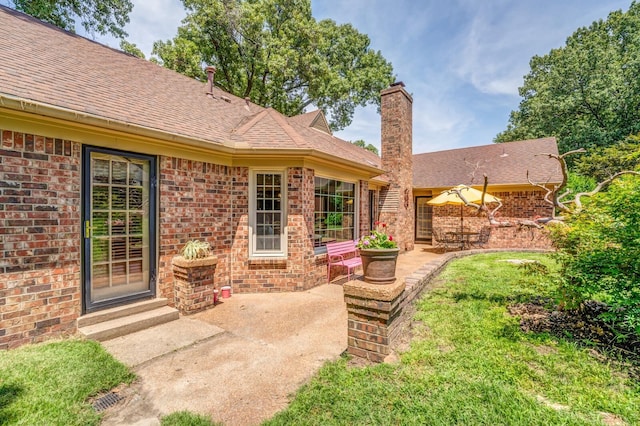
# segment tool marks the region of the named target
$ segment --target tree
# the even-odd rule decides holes
[[[569,168],[566,160],[567,156],[587,152],[582,148],[559,155],[550,153],[539,154],[557,160],[563,175],[563,179],[560,184],[549,186],[545,183],[538,183],[530,180],[528,170],[527,175],[530,184],[546,191],[544,200],[553,207],[552,216],[549,218],[540,218],[537,222],[547,223],[551,221],[557,222],[564,221],[564,217],[556,217],[556,211],[566,214],[575,214],[580,213],[583,208],[582,198],[585,197],[591,198],[607,187],[613,182],[622,177],[627,175],[640,176],[640,171],[628,170],[618,171],[610,174],[593,186],[591,190],[584,190],[575,194],[570,190],[566,188],[569,180]]]
[[[191,40],[178,36],[172,41],[170,40],[166,42],[158,41],[154,42],[152,54],[158,55],[160,59],[152,57],[151,61],[157,63],[182,74],[198,79],[203,80],[207,78],[203,69],[203,62],[200,56],[198,46]]]
[[[371,144],[366,144],[365,140],[360,139],[359,140],[353,141],[351,143],[374,153],[379,156],[379,154],[378,148]]]
[[[248,97],[257,104],[274,108],[286,115],[300,115],[309,104],[319,108],[328,116],[332,129],[339,130],[350,124],[356,106],[379,103],[379,92],[393,82],[392,67],[379,53],[371,49],[369,38],[348,24],[338,25],[332,20],[316,21],[311,14],[310,0],[182,0],[188,13],[173,41],[156,41],[152,54],[157,55],[156,61],[167,67],[195,78],[205,79],[203,68],[207,65],[214,65],[217,69],[214,80],[219,87],[240,97]]]
[[[524,77],[524,85],[518,90],[522,99],[518,110],[511,113],[507,129],[494,139],[498,142],[553,136],[558,137],[561,153],[577,149],[611,145],[640,130],[640,28],[640,4],[633,2],[627,12],[617,11],[610,13],[606,21],[597,21],[587,28],[581,28],[568,38],[564,47],[552,50],[548,55],[533,57],[530,62],[531,71]]]
[[[640,133],[639,135],[631,136],[617,144],[602,148],[597,149],[585,156],[579,159],[575,164],[574,170],[579,174],[590,177],[596,180],[603,180],[617,171],[621,169],[636,170],[640,170]]]
[[[125,40],[121,40],[120,43],[120,49],[125,52],[129,54],[137,57],[142,59],[146,59],[144,53],[133,43],[131,43]]]
[[[129,21],[129,14],[133,8],[132,0],[12,0],[9,4],[13,4],[15,9],[71,32],[75,32],[76,19],[79,19],[85,30],[90,33],[111,34],[119,38],[128,36],[123,28]]]

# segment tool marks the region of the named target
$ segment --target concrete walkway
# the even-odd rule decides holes
[[[259,294],[236,294],[209,310],[169,323],[103,343],[107,350],[134,370],[139,379],[132,385],[118,393],[126,399],[105,412],[103,425],[158,425],[161,417],[176,411],[186,410],[207,415],[215,421],[228,425],[250,425],[259,424],[287,406],[291,395],[312,377],[326,361],[337,359],[347,346],[347,316],[342,289],[338,280],[304,292]],[[425,246],[417,246],[415,250],[399,257],[396,276],[401,279],[417,270],[422,265],[442,256],[424,250]]]

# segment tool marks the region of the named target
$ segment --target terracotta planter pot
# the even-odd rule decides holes
[[[364,277],[364,281],[373,284],[392,284],[396,279],[395,274],[397,258],[399,253],[399,247],[392,249],[360,249],[360,257],[362,258]]]

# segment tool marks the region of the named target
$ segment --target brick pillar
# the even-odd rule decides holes
[[[390,185],[381,192],[382,207],[380,211],[380,220],[388,225],[389,233],[398,241],[398,245],[402,251],[414,250],[415,218],[413,195],[412,111],[412,98],[404,88],[404,83],[398,82],[381,92],[381,151],[382,167],[389,178]]]
[[[392,345],[401,332],[403,302],[405,297],[404,293],[405,285],[404,280],[397,280],[392,284],[385,285],[371,284],[363,281],[353,280],[344,284],[343,289],[348,312],[348,346],[347,350],[351,355],[367,359],[373,362],[382,362],[390,354]]]
[[[214,274],[217,262],[217,257],[213,256],[201,259],[188,260],[178,256],[173,258],[173,273],[175,281],[174,294],[175,292],[175,307],[183,314],[190,314],[202,311],[214,305]]]

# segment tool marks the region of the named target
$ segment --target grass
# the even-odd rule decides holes
[[[219,424],[212,422],[210,418],[206,416],[197,414],[187,411],[179,411],[171,414],[162,418],[161,422],[161,426],[212,426]]]
[[[508,304],[538,297],[553,297],[554,284],[544,284],[536,275],[503,260],[517,258],[536,259],[553,271],[556,266],[544,254],[487,254],[464,258],[451,263],[439,277],[439,284],[417,303],[416,319],[420,321],[411,346],[397,365],[379,365],[360,368],[351,367],[347,358],[325,365],[314,379],[298,392],[290,406],[264,424],[271,425],[299,424],[312,425],[390,425],[595,425],[612,424],[640,424],[640,385],[621,363],[596,357],[586,348],[546,335],[525,334],[520,330],[518,319],[509,315],[506,308]]]
[[[65,340],[35,345],[28,345],[9,351],[0,351],[0,424],[25,425],[97,425],[101,417],[94,411],[87,399],[122,383],[130,383],[134,377],[125,366],[117,361],[102,348],[99,343],[93,341]]]

